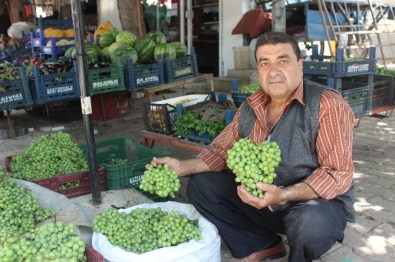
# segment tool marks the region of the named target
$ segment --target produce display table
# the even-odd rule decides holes
[[[204,75],[200,75],[173,82],[167,83],[168,84],[163,84],[145,89],[140,90],[144,93],[145,98],[146,97],[147,97],[149,102],[152,102],[153,98],[153,95],[157,92],[165,90],[170,89],[178,88],[186,84],[199,82],[206,81],[209,86],[211,91],[214,91],[214,89],[213,74],[202,74]]]
[[[141,139],[141,143],[148,147],[152,148],[156,140],[157,141],[166,144],[178,147],[183,149],[190,150],[194,151],[198,153],[203,149],[208,147],[210,146],[199,143],[186,140],[171,136],[153,132],[145,130],[142,130],[140,133]]]

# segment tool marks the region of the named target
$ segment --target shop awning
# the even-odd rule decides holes
[[[272,14],[261,9],[255,9],[249,11],[245,13],[234,29],[232,31],[232,35],[235,34],[246,34],[253,38],[257,37],[259,35],[263,32],[270,27],[272,19]]]

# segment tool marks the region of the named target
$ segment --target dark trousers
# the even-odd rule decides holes
[[[242,202],[237,194],[236,189],[235,175],[229,172],[211,173],[198,174],[190,177],[187,188],[188,198],[198,211],[216,226],[223,240],[227,244],[234,258],[243,258],[257,251],[268,248],[280,240],[279,234],[286,235],[290,249],[289,261],[301,262],[318,259],[334,245],[336,241],[342,242],[344,235],[344,231],[347,221],[345,212],[342,203],[336,200],[329,200],[317,199],[298,202],[293,203],[283,210],[272,212],[267,208],[257,209]]]

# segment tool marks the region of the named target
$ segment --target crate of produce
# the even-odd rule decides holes
[[[355,116],[370,115],[372,110],[372,89],[374,88],[366,83],[353,82],[353,78],[349,79],[342,80],[342,91],[340,91],[343,98],[347,101],[353,112]]]
[[[394,91],[395,87],[394,80],[393,76],[375,74],[373,76],[373,80],[372,103],[372,109],[384,106],[390,105],[394,105],[394,95],[395,95]],[[368,75],[361,75],[363,76],[354,77],[352,78],[353,82],[358,82],[367,86],[368,82]]]
[[[30,34],[31,52],[35,52],[37,47],[42,55],[50,55],[54,57],[57,57],[64,54],[69,48],[75,45],[74,41],[74,37],[70,37],[64,36],[60,33],[56,36],[50,37],[46,37],[44,31],[40,29],[38,33],[32,31]]]
[[[41,17],[35,17],[34,19],[34,23],[36,27],[43,30],[49,28],[66,29],[73,28],[73,23],[72,19],[45,19]]]
[[[131,92],[146,88],[147,88],[163,84],[165,83],[164,78],[164,72],[163,63],[159,62],[147,64],[135,64],[129,59],[127,63],[127,67],[125,69],[125,82],[127,90]]]
[[[0,111],[29,106],[33,104],[28,82],[25,71],[24,67],[18,67],[18,68],[6,65],[2,64],[4,65],[0,65]]]
[[[35,180],[27,179],[26,180],[34,183],[68,197],[69,198],[73,198],[78,196],[85,195],[91,193],[91,181],[89,172],[79,172],[81,173],[66,174],[48,178]],[[100,190],[103,191],[105,190],[105,170],[103,166],[99,166],[97,170],[99,180]],[[11,162],[12,156],[5,157],[6,171],[8,172],[12,172],[11,167]]]
[[[205,144],[210,144],[215,137],[232,121],[237,110],[237,108],[229,101],[224,100],[224,101],[215,102],[211,101],[195,105],[190,107],[185,110],[182,108],[177,107],[177,118],[176,123],[177,135],[192,141],[199,142]],[[194,127],[190,128],[192,124]]]
[[[89,89],[90,95],[94,95],[118,91],[125,91],[125,83],[124,76],[123,65],[119,64],[110,64],[100,63],[103,67],[93,68],[89,68],[88,79]]]
[[[198,73],[196,55],[193,49],[191,55],[188,55],[171,60],[165,61],[164,65],[165,71],[165,82],[167,83],[193,77],[197,75]]]
[[[29,78],[29,82],[33,101],[36,104],[43,104],[58,101],[63,101],[78,98],[80,95],[80,90],[76,70],[73,68],[73,63],[65,62],[44,63],[40,66],[33,66],[32,74]]]
[[[100,120],[98,121],[116,118],[122,115],[126,114],[130,112],[130,100],[127,92],[116,92],[114,93],[110,93],[98,95],[92,97],[92,116],[93,120]]]
[[[335,65],[337,65],[333,62],[319,61],[304,61],[303,64],[303,71],[304,75],[324,75],[330,77],[334,76],[335,74]]]
[[[136,166],[142,167],[151,162],[153,157],[162,157],[170,154],[167,152],[160,152],[144,146],[135,142],[134,139],[126,137],[119,137],[96,142],[96,150],[97,162],[105,167],[105,171],[106,189],[111,190],[123,188],[130,186],[130,179],[141,180],[141,177],[137,177],[133,171],[138,169]],[[83,150],[86,150],[86,147],[82,146]]]
[[[303,71],[304,75],[321,75],[329,77],[343,77],[360,75],[369,74],[373,74],[375,71],[376,60],[375,51],[376,51],[375,47],[370,47],[368,50],[368,57],[366,58],[363,57],[359,58],[355,57],[353,58],[345,57],[345,49],[337,49],[335,57],[330,57],[326,56],[318,55],[318,48],[313,44],[313,53],[309,60],[306,59],[303,63]]]
[[[240,105],[252,94],[243,94],[237,91],[232,91],[231,95],[233,102],[234,103],[236,107],[240,107]]]
[[[366,74],[373,74],[375,71],[376,64],[375,53],[375,48],[371,46],[369,53],[369,58],[367,59],[361,59],[357,58],[353,59],[345,59],[339,60],[336,62],[336,66],[335,77],[341,77],[354,76]],[[342,53],[345,49],[339,49],[338,52]]]
[[[211,99],[211,95],[194,94],[188,95],[159,101],[151,103],[143,103],[143,118],[146,130],[166,134],[168,135],[174,132],[176,116],[176,105],[182,104],[184,108],[201,102],[206,101]]]

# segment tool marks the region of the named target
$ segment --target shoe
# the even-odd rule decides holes
[[[250,255],[246,257],[239,259],[233,258],[233,257],[226,261],[227,262],[260,262],[265,259],[276,259],[284,257],[287,254],[285,246],[282,240],[279,243],[274,246],[270,248],[266,249],[253,253]]]

